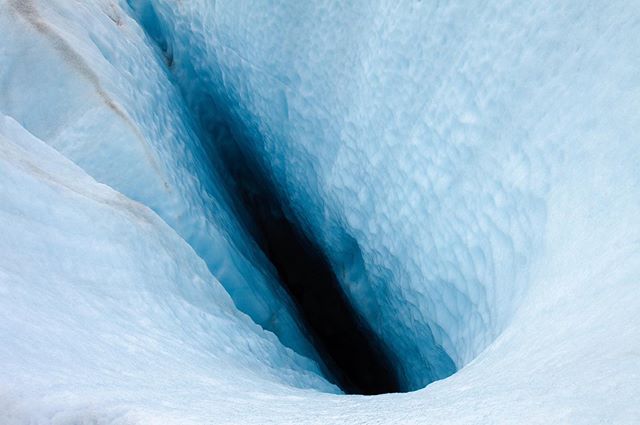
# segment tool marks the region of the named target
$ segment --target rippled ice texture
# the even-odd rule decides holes
[[[49,143],[100,181],[156,210],[206,261],[214,275],[225,274],[189,230],[195,219],[182,222],[169,212],[204,199],[182,185],[203,185],[220,208],[201,205],[198,210],[224,211],[223,195],[217,194],[194,144],[166,134],[196,132],[182,115],[188,115],[169,76],[123,3],[20,2],[0,1],[0,112],[17,120],[4,119],[0,144],[0,315],[0,421],[71,423],[92,419],[99,423],[594,423],[636,423],[640,418],[640,319],[638,301],[640,294],[640,153],[640,4],[631,1],[591,2],[386,2],[134,1],[135,15],[172,58],[171,69],[191,108],[206,116],[207,103],[234,122],[234,130],[266,162],[296,211],[327,250],[349,296],[381,336],[394,348],[410,385],[418,387],[442,371],[438,366],[442,348],[462,370],[415,393],[369,397],[322,394],[329,386],[313,375],[314,365],[292,354],[238,313],[194,252],[150,211],[96,182],[20,127]],[[220,260],[254,256],[226,211],[205,219],[217,244]],[[255,292],[262,272],[243,266],[230,269]],[[171,205],[148,153],[180,195]],[[76,53],[45,37],[42,29],[53,24]],[[16,4],[38,9],[35,23],[16,11]],[[99,156],[100,142],[121,144]],[[155,62],[156,75],[142,69]],[[280,311],[277,299],[273,303],[266,311]],[[314,388],[300,391],[283,383]],[[152,4],[156,14],[140,14]],[[245,298],[229,290],[236,303]],[[140,133],[150,146],[135,141]],[[292,345],[301,339],[291,330]]]
[[[147,13],[142,22],[173,53],[173,68],[194,109],[207,111],[213,102],[236,122],[235,130],[266,163],[310,232],[320,238],[354,303],[399,357],[410,387],[416,388],[450,373],[439,346],[461,367],[474,358],[507,326],[527,287],[540,286],[531,274],[549,270],[551,260],[567,265],[569,253],[592,265],[584,248],[564,251],[562,244],[579,244],[580,235],[607,227],[597,212],[616,219],[627,232],[638,228],[632,182],[637,181],[640,78],[637,73],[640,36],[638,4],[619,0],[602,5],[573,1],[560,5],[514,1],[448,3],[423,1],[279,2],[264,4],[253,1],[207,1],[133,0],[138,10],[153,6],[155,17]]]

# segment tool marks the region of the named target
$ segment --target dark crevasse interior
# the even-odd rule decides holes
[[[219,179],[224,185],[237,217],[273,266],[283,288],[293,301],[303,328],[321,358],[326,377],[340,387],[345,393],[370,395],[403,391],[401,380],[390,350],[356,311],[345,295],[326,255],[315,241],[312,234],[308,234],[292,215],[286,199],[277,189],[271,180],[265,164],[234,136],[227,122],[222,119],[224,106],[209,98],[205,104],[198,105],[202,110],[196,113],[204,131],[205,146]],[[156,14],[149,3],[143,3],[134,14],[160,49],[169,68],[174,64],[171,47],[164,37]]]
[[[354,309],[345,295],[325,254],[314,240],[312,235],[308,235],[292,216],[286,202],[268,176],[263,165],[235,139],[227,127],[218,123],[209,127],[210,140],[209,154],[218,158],[216,165],[241,221],[276,270],[280,282],[295,304],[304,329],[323,361],[327,377],[347,393],[369,395],[396,392],[403,390],[389,350]]]

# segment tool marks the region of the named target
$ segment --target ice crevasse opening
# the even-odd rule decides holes
[[[190,106],[206,133],[204,144],[223,174],[223,184],[240,199],[238,215],[249,214],[249,229],[257,227],[257,240],[268,239],[266,245],[291,242],[291,231],[276,229],[283,218],[324,256],[339,288],[353,307],[368,340],[376,339],[376,345],[365,349],[385,352],[381,364],[363,366],[365,376],[380,368],[390,368],[391,391],[414,390],[447,376],[470,361],[498,335],[514,310],[526,282],[531,251],[538,242],[535,228],[544,222],[544,158],[534,158],[541,180],[530,186],[510,181],[509,171],[489,165],[511,160],[513,167],[528,166],[528,153],[501,148],[480,165],[471,158],[483,151],[472,146],[474,140],[459,140],[461,146],[445,146],[428,123],[418,129],[412,100],[392,95],[378,100],[374,95],[381,83],[360,74],[356,60],[376,42],[359,34],[358,21],[366,22],[359,7],[340,6],[328,11],[320,7],[299,7],[288,4],[263,9],[248,3],[245,8],[219,4],[215,11],[202,12],[207,6],[178,7],[164,2],[131,1],[139,21],[159,47]],[[318,294],[330,292],[332,283],[307,261],[307,274],[300,277],[301,295],[295,298],[302,315],[315,314],[338,350],[353,352],[361,342],[351,346],[334,333],[352,325],[331,316],[338,307],[332,297],[323,306]],[[299,243],[288,247],[263,246],[266,252],[285,249],[283,262],[303,263]],[[331,39],[331,30],[347,31],[330,47],[314,27],[319,19],[326,22],[326,38]],[[394,100],[411,111],[387,115]],[[366,361],[362,351],[343,367],[351,368]],[[322,312],[305,312],[301,302],[311,296],[310,305]],[[408,84],[429,83],[427,72]],[[301,14],[304,18],[291,22],[285,17]],[[413,139],[418,141],[390,145],[385,143]],[[274,22],[260,23],[269,14]],[[451,122],[433,123],[447,128]],[[442,158],[433,164],[431,154]],[[329,358],[337,356],[320,349]]]
[[[516,2],[296,2],[130,0],[81,2],[0,0],[0,79],[2,214],[0,289],[2,296],[0,407],[15,419],[37,414],[47,418],[108,417],[110,421],[260,422],[290,423],[324,423],[353,417],[362,421],[466,423],[489,417],[497,423],[549,421],[633,423],[640,415],[636,406],[640,325],[637,313],[640,225],[638,172],[640,11],[633,2],[540,4]],[[421,390],[370,398],[335,396],[331,393],[377,394]]]

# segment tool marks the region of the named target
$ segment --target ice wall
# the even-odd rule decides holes
[[[152,208],[188,242],[207,263],[211,271],[223,284],[239,308],[268,330],[276,332],[284,343],[311,357],[316,355],[302,335],[286,295],[275,281],[273,271],[237,222],[229,206],[227,194],[220,187],[215,173],[201,146],[198,127],[191,118],[178,90],[168,76],[162,53],[150,41],[136,22],[116,3],[109,1],[74,2],[60,1],[11,0],[0,2],[0,26],[3,30],[0,45],[0,111],[14,118],[30,131],[72,160],[99,181]]]
[[[526,281],[531,251],[537,242],[535,228],[544,221],[545,156],[535,155],[525,136],[513,138],[520,130],[510,122],[510,96],[494,98],[495,79],[510,79],[508,63],[489,70],[475,60],[474,49],[500,49],[466,21],[478,11],[408,2],[396,6],[367,2],[297,4],[285,1],[274,5],[219,2],[214,9],[199,1],[188,6],[169,1],[133,2],[140,9],[147,8],[145,25],[172,53],[174,71],[202,120],[210,120],[207,111],[220,109],[235,124],[236,137],[247,140],[256,158],[262,158],[309,232],[320,239],[354,304],[403,360],[401,367],[414,389],[454,372],[449,355],[459,368],[475,356],[502,330]],[[466,58],[460,58],[459,44],[477,43]],[[527,173],[535,168],[536,177],[522,182],[513,170]],[[423,25],[424,16],[439,14],[434,25]],[[485,81],[486,72],[497,73],[493,81]],[[522,93],[527,87],[512,87],[510,93]],[[461,70],[457,61],[468,62]]]
[[[210,111],[229,117],[238,140],[244,141],[256,158],[262,159],[309,233],[320,239],[353,302],[378,332],[401,356],[406,377],[415,389],[452,371],[442,350],[461,368],[483,350],[506,326],[530,281],[530,270],[539,257],[547,222],[549,191],[574,157],[586,156],[597,162],[602,155],[592,144],[628,143],[629,128],[636,125],[627,103],[621,105],[607,92],[613,88],[629,99],[628,88],[638,89],[630,68],[637,43],[635,21],[623,18],[633,6],[620,1],[603,6],[572,1],[559,7],[518,2],[473,2],[464,4],[414,1],[290,2],[219,1],[213,6],[204,0],[185,3],[162,0],[132,0],[133,8],[155,10],[140,19],[173,54],[173,70],[192,106],[206,122]],[[599,31],[604,14],[613,29]],[[623,118],[628,117],[625,125],[606,124]]]

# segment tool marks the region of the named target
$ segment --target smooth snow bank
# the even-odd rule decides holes
[[[631,245],[638,226],[639,77],[640,9],[637,2],[615,1],[602,4],[580,1],[563,2],[477,1],[458,3],[406,1],[302,2],[207,1],[131,0],[145,26],[172,52],[174,72],[195,111],[220,110],[233,121],[235,133],[264,161],[300,219],[328,252],[352,301],[401,360],[400,367],[411,389],[452,373],[443,349],[460,368],[467,364],[507,328],[526,291],[544,290],[552,299],[578,280],[584,264],[593,264],[589,250],[601,252],[611,239],[623,238]],[[554,267],[576,280],[546,288],[538,275]],[[613,216],[621,228],[609,234],[600,230]],[[582,231],[591,234],[591,240],[580,240]]]
[[[207,263],[211,271],[225,287],[238,307],[267,329],[276,332],[284,343],[310,356],[314,356],[313,350],[301,334],[288,300],[279,287],[262,256],[237,223],[203,150],[194,124],[178,90],[170,80],[161,53],[154,47],[137,23],[115,2],[103,0],[85,2],[22,0],[0,0],[0,25],[2,32],[0,49],[0,111],[14,118],[30,131],[72,160],[97,180],[152,208],[188,242]]]
[[[332,391],[336,389],[318,376],[315,364],[281,345],[273,334],[267,333],[234,307],[231,299],[194,251],[151,210],[94,181],[86,173],[7,117],[0,118],[0,128],[0,290],[0,423],[6,425],[29,423],[57,424],[146,422],[147,409],[152,408],[155,415],[190,403],[192,390],[216,392],[274,387],[274,382]]]

